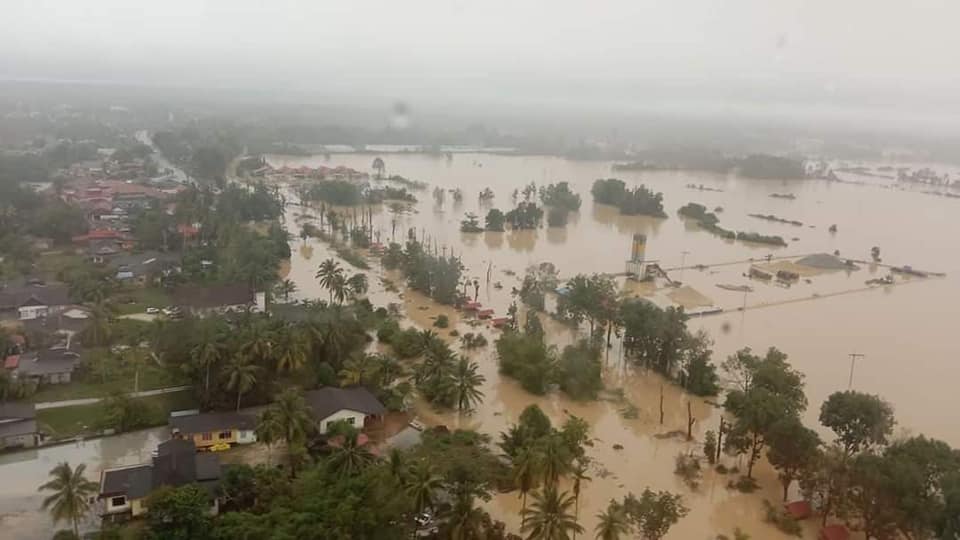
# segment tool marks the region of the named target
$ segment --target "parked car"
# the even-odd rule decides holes
[[[147,314],[155,315],[160,313],[160,309],[159,309],[155,307],[149,307],[145,310]]]

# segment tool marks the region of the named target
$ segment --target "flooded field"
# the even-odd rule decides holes
[[[894,403],[901,433],[924,433],[960,446],[960,431],[949,413],[960,405],[950,385],[960,374],[960,345],[947,336],[956,323],[956,301],[960,296],[960,254],[949,248],[960,225],[960,201],[891,189],[876,179],[864,185],[807,181],[764,181],[689,172],[612,173],[609,163],[568,161],[554,158],[457,155],[451,159],[394,155],[387,160],[387,172],[465,193],[460,205],[449,196],[438,206],[428,190],[420,193],[413,211],[399,217],[398,238],[409,228],[462,257],[467,277],[481,281],[479,301],[503,316],[527,266],[545,261],[555,263],[562,277],[595,272],[622,274],[634,233],[647,234],[647,258],[658,262],[683,289],[657,289],[646,284],[625,283],[626,293],[648,297],[660,304],[683,303],[696,310],[712,306],[727,312],[691,320],[691,327],[705,329],[715,341],[715,361],[746,345],[760,350],[777,345],[805,375],[811,405],[804,420],[816,427],[820,403],[832,392],[847,388],[852,351],[867,355],[857,366],[853,387],[880,395]],[[783,535],[763,522],[762,499],[780,500],[774,472],[764,465],[757,470],[762,492],[748,496],[726,489],[727,477],[707,472],[699,489],[691,492],[673,473],[674,456],[688,448],[686,441],[656,435],[686,428],[686,400],[692,399],[695,438],[717,425],[716,407],[664,385],[666,416],[662,427],[657,412],[661,381],[656,375],[625,370],[618,345],[609,350],[604,377],[608,388],[623,388],[626,398],[640,409],[638,419],[623,420],[616,402],[576,403],[556,394],[538,398],[498,375],[493,347],[474,353],[486,378],[484,402],[473,415],[439,414],[420,403],[416,412],[429,423],[471,427],[496,437],[531,403],[537,403],[558,423],[568,414],[582,416],[592,425],[595,443],[589,454],[597,463],[581,498],[580,521],[589,532],[608,500],[649,487],[684,493],[693,512],[671,531],[669,538],[711,538],[739,526],[755,538],[779,538]],[[565,229],[470,234],[458,232],[460,220],[470,211],[482,217],[490,207],[511,209],[511,192],[532,181],[539,184],[568,180],[584,201]],[[744,278],[752,263],[796,271],[796,261],[807,254],[840,252],[841,257],[869,261],[871,247],[880,246],[883,263],[945,273],[946,277],[896,278],[895,285],[867,287],[866,281],[888,275],[887,267],[867,263],[854,270],[805,270],[790,287]],[[593,204],[589,190],[595,178],[616,177],[663,192],[668,219],[620,216],[615,208]],[[789,245],[781,248],[723,240],[676,216],[677,209],[690,201],[723,209],[720,218],[724,228],[784,236]],[[319,241],[298,241],[288,275],[298,283],[300,298],[326,296],[313,277],[318,263],[333,253]],[[413,323],[427,328],[438,313],[454,314],[409,291],[387,293],[374,262],[371,297],[375,303],[400,302]],[[336,155],[327,163],[321,158],[271,158],[271,165],[342,165],[368,171],[371,155]],[[488,509],[514,529],[519,528],[520,501],[515,494],[503,494],[488,503]],[[372,216],[385,242],[389,240],[392,216],[380,207]],[[548,322],[548,334],[556,344],[571,342],[576,336],[567,328]],[[804,223],[800,226],[756,219],[747,214],[764,214]],[[492,204],[480,205],[477,193],[489,186],[496,194]],[[459,331],[477,331],[451,316]],[[772,198],[772,193],[793,193],[796,199]],[[296,234],[295,217],[288,215],[288,227]],[[730,290],[748,284],[753,291]],[[492,340],[497,333],[482,326]],[[690,189],[689,183],[712,190]]]
[[[655,260],[684,287],[672,289],[619,279],[625,294],[644,296],[662,305],[678,302],[695,311],[722,307],[725,313],[692,319],[690,327],[705,329],[715,341],[714,358],[718,362],[740,347],[779,347],[805,375],[811,405],[804,419],[815,427],[820,403],[832,392],[848,388],[849,352],[866,354],[857,364],[853,387],[883,396],[895,406],[900,433],[925,433],[960,447],[960,429],[950,413],[960,407],[960,397],[951,387],[960,375],[960,345],[954,338],[960,295],[960,254],[953,248],[960,225],[960,200],[886,188],[887,179],[869,178],[864,185],[810,181],[764,181],[689,172],[613,173],[609,163],[568,161],[554,158],[457,154],[450,160],[419,155],[387,155],[387,172],[431,183],[411,212],[398,217],[397,238],[410,227],[463,258],[467,277],[480,280],[479,301],[503,316],[527,266],[549,260],[565,278],[581,273],[624,273],[633,234],[647,234],[647,259]],[[497,438],[528,404],[537,403],[557,423],[570,413],[585,418],[593,429],[594,445],[587,453],[596,461],[581,497],[580,520],[589,533],[609,500],[649,487],[683,493],[692,512],[670,532],[670,539],[706,539],[741,528],[755,538],[787,538],[763,521],[763,497],[777,502],[781,496],[774,472],[761,462],[755,472],[763,489],[748,496],[725,488],[730,477],[707,471],[698,490],[689,490],[673,472],[674,456],[699,443],[705,430],[716,429],[719,418],[715,405],[685,395],[654,374],[626,370],[618,343],[605,357],[604,383],[638,408],[637,419],[624,419],[619,412],[624,403],[611,400],[577,403],[559,395],[534,396],[498,374],[492,342],[498,334],[485,325],[473,327],[455,311],[404,289],[401,276],[385,274],[371,258],[369,295],[375,304],[398,303],[411,323],[427,329],[438,314],[449,316],[450,330],[485,332],[492,345],[473,353],[485,378],[485,400],[472,416],[437,412],[419,403],[415,412],[428,424],[471,427]],[[49,517],[39,509],[41,497],[35,490],[56,462],[87,463],[89,478],[98,478],[101,468],[144,461],[166,431],[161,428],[92,441],[0,456],[0,476],[6,483],[0,498],[0,538],[44,538],[51,533]],[[468,211],[483,217],[489,207],[512,208],[511,192],[532,181],[538,184],[568,180],[584,201],[566,228],[498,233],[460,234],[459,222]],[[593,204],[589,190],[595,178],[616,177],[663,192],[668,219],[620,216],[615,208]],[[309,211],[292,205],[286,215],[293,256],[280,272],[299,286],[294,298],[327,298],[314,277],[319,263],[336,253],[320,240],[300,241],[297,215]],[[880,246],[883,263],[945,273],[945,278],[895,278],[895,285],[867,287],[866,281],[888,275],[886,267],[866,263],[854,271],[798,268],[796,262],[808,254],[840,252],[842,257],[869,261],[871,247]],[[724,228],[780,235],[790,244],[781,248],[721,240],[675,214],[688,201],[723,210],[718,215]],[[368,171],[373,156],[344,154],[330,159],[273,157],[272,165],[343,165]],[[520,499],[513,493],[496,496],[485,506],[514,530],[519,528]],[[743,277],[753,264],[774,272],[781,269],[797,271],[801,278],[788,287]],[[552,342],[562,345],[577,339],[572,330],[542,317]],[[686,429],[687,400],[696,419],[694,443],[661,434]],[[434,186],[464,190],[463,204],[455,204],[449,194],[439,207],[429,193]],[[392,214],[377,206],[372,216],[384,242],[390,239]],[[764,214],[804,223],[798,226],[757,219],[747,214]],[[495,192],[493,204],[480,206],[477,194],[487,186]],[[662,385],[666,417],[660,426],[658,408]],[[794,200],[769,197],[774,193],[793,193]],[[391,293],[384,277],[400,288]],[[691,183],[714,191],[687,188]]]

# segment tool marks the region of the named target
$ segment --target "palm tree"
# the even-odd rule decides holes
[[[606,511],[596,515],[598,521],[595,530],[597,540],[619,540],[623,536],[629,534],[630,530],[630,524],[624,511],[621,505],[611,499],[609,506]]]
[[[260,367],[252,363],[246,355],[242,354],[236,354],[231,359],[229,363],[223,368],[223,372],[227,379],[226,385],[228,390],[235,390],[237,393],[237,411],[240,409],[242,395],[252,389],[257,380],[257,375],[260,370]]]
[[[566,443],[560,434],[554,433],[545,438],[541,446],[542,466],[544,485],[556,487],[560,477],[570,469],[569,452]]]
[[[340,370],[341,383],[343,386],[364,385],[364,377],[374,369],[375,356],[364,353],[359,353],[354,355],[344,363],[344,367]]]
[[[95,482],[88,480],[84,477],[85,464],[79,465],[72,470],[68,462],[62,462],[53,468],[48,475],[53,478],[39,487],[37,491],[53,491],[51,495],[44,499],[41,507],[45,510],[49,510],[54,522],[69,521],[72,525],[74,533],[79,539],[79,522],[90,510],[90,499],[99,491],[99,485]]]
[[[575,501],[575,518],[579,520],[579,499],[581,491],[581,485],[583,481],[591,481],[590,477],[586,475],[589,464],[589,458],[585,456],[581,456],[576,459],[572,470],[573,480],[573,484],[572,488]]]
[[[520,491],[520,495],[522,500],[522,522],[525,523],[526,517],[524,513],[526,509],[527,496],[530,491],[536,487],[540,475],[541,457],[534,447],[522,447],[513,460],[513,469],[512,474],[514,483]]]
[[[277,397],[274,403],[261,417],[258,429],[267,434],[269,440],[282,439],[287,445],[288,451],[292,451],[296,443],[302,443],[306,438],[307,432],[313,422],[312,413],[301,392],[298,388],[293,387],[285,390]],[[291,475],[295,475],[294,461],[291,456]]]
[[[85,342],[94,346],[106,344],[109,340],[112,334],[112,327],[113,317],[115,309],[112,304],[101,300],[94,303],[90,308],[90,323],[84,331],[83,336]]]
[[[368,279],[366,275],[362,273],[356,273],[346,280],[346,286],[351,296],[358,297],[366,293],[369,287],[368,283]]]
[[[461,356],[453,371],[452,375],[454,380],[454,385],[457,408],[461,412],[471,409],[472,406],[482,401],[484,394],[478,389],[485,381],[485,377],[477,373],[478,367],[477,363],[469,360],[467,357]]]
[[[253,320],[247,327],[246,332],[241,338],[240,352],[252,360],[261,362],[269,360],[273,350],[273,337],[270,330],[262,320]]]
[[[393,446],[389,451],[386,462],[387,469],[390,477],[396,481],[397,485],[402,486],[404,485],[408,466],[406,460],[404,453],[399,449]]]
[[[582,533],[583,529],[577,522],[576,518],[568,512],[574,501],[573,497],[565,493],[558,493],[555,486],[546,485],[543,490],[534,493],[532,506],[522,512],[525,520],[522,531],[529,532],[526,540],[570,540],[570,534]]]
[[[423,512],[425,509],[433,507],[435,494],[442,486],[443,481],[441,477],[435,473],[433,467],[426,461],[421,460],[411,467],[408,476],[408,483],[406,489],[406,494],[410,498],[417,513]]]
[[[403,369],[399,362],[394,357],[384,354],[373,355],[375,365],[374,370],[379,388],[389,388],[399,377],[403,375]]]
[[[447,522],[450,540],[471,540],[484,538],[484,521],[485,513],[474,506],[474,498],[470,492],[458,494],[449,514]]]
[[[289,279],[285,279],[276,285],[276,291],[278,295],[283,296],[284,301],[289,301],[289,297],[292,293],[296,292],[297,288],[296,283]]]
[[[211,370],[222,358],[225,353],[225,347],[220,338],[222,338],[212,322],[204,322],[200,328],[200,336],[196,344],[190,351],[197,364],[205,371],[204,382],[205,395],[209,398],[210,386],[210,376]]]
[[[350,289],[346,280],[343,275],[337,275],[332,280],[330,287],[330,291],[333,300],[335,300],[338,305],[342,304],[350,292]]]
[[[325,259],[320,265],[315,277],[319,280],[321,286],[329,290],[330,298],[330,303],[333,304],[334,288],[337,282],[343,280],[343,270],[338,263],[333,259]]]
[[[277,340],[277,347],[275,352],[277,367],[278,370],[296,371],[303,367],[307,359],[310,344],[305,331],[295,328],[291,328],[282,338]]]
[[[343,434],[343,441],[339,446],[335,446],[328,461],[329,465],[341,476],[350,476],[362,470],[376,459],[365,445],[361,445],[358,440],[359,430],[355,429],[347,429]]]
[[[377,173],[377,177],[379,180],[383,176],[385,169],[385,164],[382,158],[376,157],[372,163],[372,167]]]

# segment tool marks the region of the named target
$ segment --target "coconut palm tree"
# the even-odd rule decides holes
[[[522,532],[528,532],[527,540],[570,540],[571,534],[582,533],[583,529],[577,522],[576,518],[569,511],[574,502],[574,498],[565,492],[558,493],[555,486],[546,485],[542,491],[534,492],[532,505],[523,511],[525,520]]]
[[[407,476],[408,466],[406,458],[402,450],[394,447],[390,449],[387,457],[386,464],[389,475],[399,486],[403,487]]]
[[[462,355],[453,370],[452,375],[454,382],[454,387],[457,409],[462,412],[470,409],[476,404],[481,402],[484,396],[483,392],[478,389],[485,381],[485,377],[477,373],[478,367],[477,363],[470,360]]]
[[[305,331],[295,328],[291,328],[285,332],[285,335],[278,339],[276,347],[274,351],[278,370],[295,371],[301,369],[306,362],[310,345],[308,337]]]
[[[284,301],[289,301],[289,297],[292,293],[296,292],[297,288],[296,283],[289,279],[285,279],[276,285],[276,291],[279,296],[283,296]]]
[[[274,337],[264,321],[260,320],[253,320],[247,327],[241,339],[240,352],[245,356],[254,361],[264,362],[268,361],[273,353]]]
[[[435,473],[433,468],[428,462],[421,460],[414,464],[410,469],[408,475],[408,481],[405,492],[412,502],[415,510],[418,513],[433,507],[435,494],[442,486],[443,482],[441,477]]]
[[[90,345],[97,346],[107,344],[112,336],[112,324],[114,319],[115,309],[113,305],[105,301],[101,300],[94,303],[90,306],[90,323],[84,330],[81,336],[84,342]]]
[[[342,386],[363,385],[366,376],[374,370],[376,358],[372,355],[363,353],[359,353],[354,355],[344,363],[344,368],[339,372]]]
[[[50,471],[51,480],[39,487],[38,491],[52,491],[51,495],[45,498],[42,504],[42,508],[49,511],[55,523],[63,521],[71,523],[75,535],[79,539],[79,522],[90,510],[90,499],[99,491],[99,485],[95,482],[89,480],[84,477],[85,464],[81,464],[72,470],[68,462],[61,462]]]
[[[302,392],[297,388],[288,388],[278,395],[272,406],[263,413],[257,428],[267,433],[270,440],[282,440],[286,443],[288,450],[292,451],[296,444],[302,444],[313,422],[312,413],[303,396]],[[291,475],[295,474],[294,461],[291,457]]]
[[[471,493],[466,492],[458,494],[448,516],[447,523],[450,540],[478,540],[484,537],[484,521],[485,513],[474,506],[475,500]]]
[[[319,280],[321,286],[329,290],[330,298],[330,303],[333,304],[334,294],[334,289],[338,282],[343,282],[343,276],[344,272],[337,261],[333,259],[325,259],[320,265],[315,277]]]
[[[240,409],[242,395],[251,390],[257,381],[257,377],[260,367],[252,363],[246,355],[242,354],[237,354],[233,356],[228,364],[223,367],[223,374],[227,379],[226,386],[228,390],[233,390],[237,392],[237,411]]]
[[[205,321],[200,326],[200,334],[195,345],[190,352],[196,363],[204,372],[204,393],[209,399],[210,387],[210,374],[213,367],[221,361],[225,353],[225,346],[217,329],[212,321]]]
[[[514,484],[520,491],[520,496],[522,500],[522,521],[524,524],[526,518],[525,513],[528,493],[536,487],[540,477],[541,457],[538,451],[533,447],[522,447],[513,460],[513,465],[512,476]]]
[[[339,446],[335,446],[328,460],[328,465],[341,476],[350,476],[361,471],[369,465],[375,458],[368,448],[364,445],[358,443],[359,430],[353,428],[348,429],[344,429],[342,434],[343,438],[342,442]]]
[[[366,293],[369,287],[368,279],[365,273],[356,273],[346,280],[346,286],[351,296],[358,297]]]
[[[597,540],[619,540],[630,532],[630,523],[621,505],[616,502],[611,500],[606,511],[596,515],[598,521],[595,530]]]
[[[385,170],[385,164],[382,158],[376,157],[372,163],[372,168],[376,171],[377,175],[377,179],[382,178]]]
[[[592,479],[586,475],[589,464],[589,458],[585,456],[581,456],[576,459],[572,468],[571,473],[573,476],[573,484],[572,489],[575,502],[575,518],[579,520],[579,499],[581,491],[582,482],[587,481],[588,483]]]
[[[546,437],[542,443],[540,448],[543,479],[545,486],[556,486],[560,477],[567,473],[570,468],[570,460],[569,451],[566,443],[560,434],[555,433]]]

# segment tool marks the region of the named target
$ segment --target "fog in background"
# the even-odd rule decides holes
[[[0,8],[5,22],[0,38],[0,79],[20,81],[47,80],[205,90],[268,101],[375,107],[401,100],[417,111],[510,123],[526,117],[532,122],[560,114],[575,124],[603,121],[608,128],[635,115],[652,115],[678,122],[730,118],[741,121],[927,134],[955,133],[960,111],[960,73],[957,56],[960,46],[960,2],[945,0],[796,0],[560,1],[361,0],[339,1],[245,0],[213,1],[187,0],[5,0]]]

